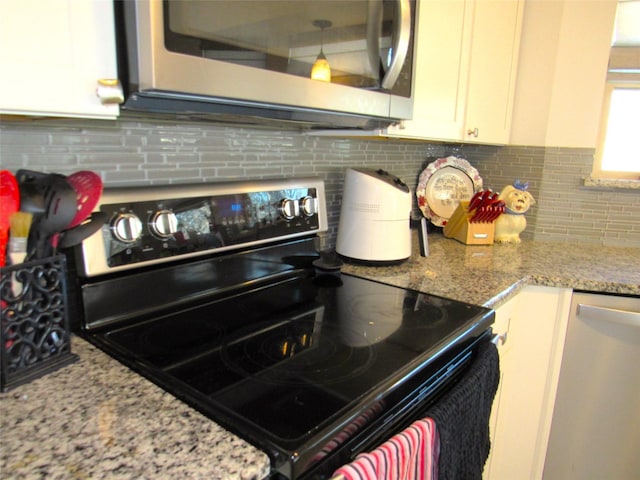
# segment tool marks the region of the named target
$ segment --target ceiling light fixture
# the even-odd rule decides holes
[[[332,26],[332,21],[319,19],[313,21],[312,24],[316,27],[321,29],[321,46],[320,51],[313,65],[311,72],[311,79],[329,82],[331,81],[331,68],[323,51],[324,35],[324,29]]]

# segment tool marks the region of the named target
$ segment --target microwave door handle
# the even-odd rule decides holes
[[[367,40],[368,60],[372,75],[376,82],[380,79],[380,38],[382,34],[383,10],[382,0],[368,0],[368,4],[367,13],[368,17],[367,22]]]
[[[393,57],[390,66],[382,80],[381,87],[385,89],[391,89],[395,84],[400,74],[408,53],[411,30],[411,13],[409,0],[396,0],[398,22],[394,25],[393,46]]]

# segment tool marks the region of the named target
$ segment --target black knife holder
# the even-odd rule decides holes
[[[71,354],[66,281],[66,258],[61,255],[1,268],[0,273],[0,297],[1,313],[0,336],[0,350],[1,356],[0,385],[1,391],[6,391],[18,385],[29,382],[76,360],[77,356]]]

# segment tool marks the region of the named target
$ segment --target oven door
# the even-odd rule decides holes
[[[413,56],[413,24],[415,4],[412,0],[331,0],[327,1],[297,0],[145,0],[120,4],[125,23],[130,94],[124,110],[173,110],[266,116],[295,121],[317,121],[329,126],[352,123],[370,127],[372,117],[387,124],[394,120],[410,118],[412,114],[411,84]],[[311,80],[312,68],[321,52],[329,63],[332,78],[328,81]]]

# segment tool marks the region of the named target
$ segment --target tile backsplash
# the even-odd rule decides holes
[[[430,159],[452,154],[467,158],[483,177],[485,186],[498,190],[517,179],[529,182],[529,190],[538,201],[527,216],[528,226],[522,237],[542,240],[640,247],[640,190],[588,189],[582,186],[582,178],[590,173],[593,151],[584,149],[458,145],[305,135],[297,131],[273,130],[201,123],[127,120],[110,121],[62,119],[3,119],[0,125],[0,167],[14,171],[21,168],[68,174],[83,168],[99,172],[107,186],[205,182],[251,178],[271,178],[285,176],[319,176],[325,179],[331,240],[335,239],[340,209],[344,171],[349,166],[364,166],[384,169],[402,177],[414,191],[419,174]],[[414,205],[414,216],[420,211]]]

